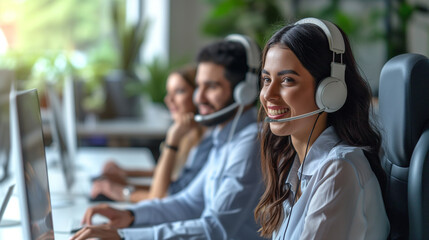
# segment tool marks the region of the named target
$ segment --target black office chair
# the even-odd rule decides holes
[[[381,72],[379,90],[379,114],[383,139],[383,148],[385,153],[381,160],[388,178],[385,199],[386,207],[391,227],[390,239],[429,239],[429,59],[423,55],[407,53],[394,57],[385,64]]]

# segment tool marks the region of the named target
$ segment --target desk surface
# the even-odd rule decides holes
[[[75,197],[73,203],[67,206],[55,208],[52,209],[52,213],[54,228],[55,240],[68,240],[72,235],[69,231],[72,221],[80,221],[86,209],[89,207],[100,203],[93,203],[89,202],[87,198],[81,197]],[[18,196],[15,193],[12,197],[9,203],[5,218],[5,219],[12,224],[9,226],[0,226],[0,238],[5,240],[9,239],[18,240],[23,240],[23,235],[20,223],[19,202]],[[110,205],[116,208],[123,209],[130,205],[127,203],[113,203],[109,202]],[[93,221],[98,222],[104,221],[104,217],[96,216],[93,219]]]
[[[76,130],[78,138],[98,136],[103,136],[107,138],[135,138],[147,140],[160,140],[164,139],[167,131],[171,123],[171,119],[168,110],[159,105],[151,104],[145,104],[143,116],[139,118],[122,118],[107,120],[100,120],[93,117],[89,117],[83,122],[76,122]],[[45,135],[50,136],[51,129],[49,128],[50,110],[44,108],[42,115],[44,126],[43,130]]]
[[[111,160],[115,161],[121,166],[125,168],[133,168],[150,169],[154,167],[155,162],[149,150],[144,148],[79,148],[78,155],[76,161],[76,182],[68,194],[65,186],[65,182],[59,166],[51,163],[57,154],[51,149],[47,149],[49,184],[53,206],[52,211],[53,219],[54,223],[55,239],[68,239],[72,235],[67,232],[70,226],[70,221],[81,219],[86,209],[95,203],[90,203],[88,199],[90,188],[90,178],[100,172],[101,168],[106,161]],[[10,221],[20,222],[20,213],[19,198],[17,188],[15,188],[14,193],[6,209],[3,219]],[[11,226],[0,227],[0,239],[14,239],[18,240],[23,239],[21,225],[16,224]],[[0,185],[0,196],[3,196],[9,185],[15,182],[15,179],[13,177]],[[55,206],[55,200],[58,196],[68,198],[71,202],[63,206]],[[114,206],[121,208],[126,207],[128,203],[115,203]]]
[[[168,121],[154,121],[150,123],[143,121],[139,119],[116,119],[114,120],[108,120],[89,122],[78,123],[76,127],[77,135],[78,137],[105,136],[109,138],[114,137],[149,139],[149,140],[156,139],[154,140],[164,139],[170,122]]]

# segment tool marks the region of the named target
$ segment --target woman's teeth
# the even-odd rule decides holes
[[[272,116],[279,115],[283,114],[287,112],[287,109],[268,109],[268,114]]]

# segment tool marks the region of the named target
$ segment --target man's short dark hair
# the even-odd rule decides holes
[[[225,68],[225,78],[231,82],[232,90],[240,82],[244,80],[246,73],[248,70],[247,62],[246,53],[244,46],[238,42],[222,40],[209,45],[203,48],[199,53],[197,57],[197,64],[207,62],[218,64]]]

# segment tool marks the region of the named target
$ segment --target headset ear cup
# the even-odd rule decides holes
[[[257,82],[255,81],[256,76],[249,76],[252,75],[256,75],[251,73],[247,73],[246,77],[246,81],[241,82],[235,87],[233,95],[234,99],[234,101],[243,106],[251,104],[256,98],[258,94]]]
[[[239,43],[244,47],[246,54],[246,59],[247,65],[249,69],[243,81],[238,84],[234,89],[233,96],[234,101],[240,105],[244,106],[253,103],[256,99],[258,95],[258,86],[259,76],[255,72],[260,66],[261,53],[259,47],[253,40],[246,36],[237,34],[230,34],[225,39],[229,41],[235,41]]]
[[[346,100],[347,96],[347,89],[345,83],[342,81],[333,77],[329,77],[322,80],[319,85],[316,91],[316,103],[319,108],[324,109],[325,112],[331,113],[336,111],[340,109],[344,104]]]

